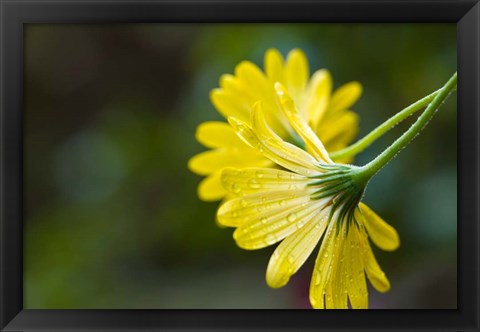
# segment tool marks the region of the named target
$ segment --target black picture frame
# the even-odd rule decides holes
[[[375,0],[283,1],[279,0],[265,1],[178,0],[174,1],[92,1],[82,0],[44,1],[0,0],[1,19],[1,78],[0,101],[1,105],[0,206],[1,215],[0,323],[1,331],[122,330],[253,330],[257,331],[284,330],[359,330],[479,331],[479,216],[478,212],[479,194],[480,30],[480,5],[478,0],[449,0],[387,1]],[[458,310],[381,310],[359,311],[263,310],[23,310],[22,166],[23,126],[22,122],[23,92],[23,26],[29,23],[150,23],[155,22],[377,22],[431,23],[448,22],[457,24],[458,42],[458,257]]]

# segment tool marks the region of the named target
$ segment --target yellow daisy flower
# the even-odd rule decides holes
[[[265,73],[250,61],[244,61],[236,66],[234,75],[225,74],[220,79],[220,87],[211,91],[210,98],[216,109],[226,118],[231,116],[250,124],[252,105],[261,99],[264,104],[266,112],[265,116],[272,129],[285,140],[298,145],[303,144],[277,105],[274,84],[279,81],[287,88],[303,117],[320,138],[329,152],[337,151],[347,146],[354,138],[358,131],[358,116],[353,112],[348,110],[361,95],[362,89],[358,82],[347,83],[333,92],[331,76],[327,70],[318,70],[310,77],[308,62],[304,53],[297,49],[292,50],[285,61],[278,50],[271,49],[266,52],[264,62]],[[200,143],[211,150],[195,155],[189,162],[188,167],[195,173],[206,177],[198,186],[198,195],[202,200],[211,201],[222,199],[227,193],[222,186],[220,180],[221,170],[226,167],[234,167],[239,168],[249,166],[266,167],[275,166],[272,162],[257,151],[251,148],[238,139],[233,130],[226,122],[212,121],[203,123],[197,128],[196,137]]]
[[[222,171],[221,180],[225,189],[237,196],[221,205],[217,215],[220,224],[236,228],[233,236],[239,247],[250,250],[263,248],[280,242],[270,259],[266,273],[266,279],[269,286],[275,288],[284,286],[303,264],[321,240],[321,244],[313,272],[310,289],[310,303],[315,308],[348,308],[348,302],[352,308],[368,308],[368,298],[366,276],[378,291],[385,292],[390,288],[389,281],[378,264],[371,249],[368,237],[382,250],[394,250],[400,245],[397,232],[361,201],[367,181],[362,178],[357,166],[337,164],[330,159],[324,145],[304,119],[285,89],[280,84],[276,84],[281,106],[289,122],[308,148],[308,152],[282,139],[268,125],[265,118],[266,111],[263,103],[256,103],[249,123],[233,117],[228,119],[240,139],[253,149],[284,169],[250,167],[241,169],[227,168]]]

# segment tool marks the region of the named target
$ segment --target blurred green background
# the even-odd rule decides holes
[[[189,157],[205,149],[194,140],[195,127],[202,122],[221,118],[209,102],[208,95],[222,73],[232,73],[236,64],[246,59],[263,66],[263,54],[268,47],[278,48],[285,54],[292,48],[302,48],[309,58],[311,71],[324,67],[331,71],[336,86],[356,79],[364,85],[364,95],[353,108],[360,116],[361,136],[401,109],[442,86],[456,69],[456,26],[452,24],[157,24],[110,25],[27,25],[25,32],[25,175],[24,304],[26,308],[309,308],[308,289],[315,254],[283,289],[273,290],[266,285],[264,274],[273,247],[253,252],[237,248],[231,236],[232,229],[219,229],[213,221],[217,204],[201,202],[196,195],[196,186],[202,178],[189,172],[186,165]],[[393,286],[387,294],[370,291],[370,308],[456,308],[457,266],[456,93],[452,95],[420,136],[370,182],[364,201],[399,231],[402,246],[393,254],[374,249]],[[364,164],[385,148],[413,122],[410,118],[360,155],[355,163]]]

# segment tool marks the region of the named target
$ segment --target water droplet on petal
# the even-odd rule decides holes
[[[320,273],[316,273],[315,276],[314,281],[314,285],[318,286],[319,285],[321,280],[321,276]]]
[[[287,220],[287,221],[292,222],[293,222],[297,219],[297,215],[294,213],[290,213],[289,215],[288,213]]]
[[[232,182],[231,187],[232,192],[237,193],[239,193],[241,188],[240,187],[238,184],[239,183],[233,183]]]
[[[262,217],[260,220],[262,224],[263,223],[264,224],[268,222],[266,221],[268,221],[266,217]]]
[[[250,179],[248,182],[248,186],[253,189],[257,189],[261,188],[261,184],[257,181],[259,180],[254,179]]]
[[[263,178],[264,176],[264,172],[260,170],[257,170],[256,175],[258,178]]]

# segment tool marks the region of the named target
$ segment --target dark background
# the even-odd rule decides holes
[[[360,116],[360,137],[403,108],[440,87],[456,69],[456,30],[454,24],[189,24],[111,25],[28,25],[25,31],[25,235],[24,298],[25,308],[308,308],[308,289],[315,254],[284,289],[272,290],[265,284],[264,273],[273,247],[255,252],[238,249],[231,237],[232,229],[219,229],[213,221],[217,204],[201,202],[196,195],[196,187],[201,178],[189,172],[186,165],[189,158],[204,149],[194,140],[195,127],[203,121],[221,119],[207,98],[209,91],[217,86],[221,73],[232,73],[236,64],[245,58],[263,66],[263,54],[268,47],[276,47],[285,54],[294,47],[302,48],[309,57],[311,72],[322,67],[331,70],[336,87],[351,80],[359,80],[364,88],[363,97],[352,107]],[[370,308],[456,308],[457,269],[456,250],[457,181],[456,176],[456,94],[452,95],[422,134],[370,182],[364,201],[399,231],[402,246],[391,254],[374,249],[378,260],[390,279],[393,289],[384,295],[371,290]],[[359,156],[354,163],[365,164],[410,126],[410,120],[399,126]]]

